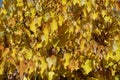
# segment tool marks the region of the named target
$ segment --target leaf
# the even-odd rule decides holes
[[[62,0],[62,5],[64,5],[68,2],[66,0]]]
[[[76,5],[77,3],[80,4],[80,0],[73,0],[73,4]]]
[[[30,30],[34,32],[36,35],[36,29],[37,29],[35,25],[35,21],[32,21],[30,25]]]
[[[71,72],[75,70],[79,69],[79,61],[74,59],[73,59],[71,60],[70,61],[68,67],[71,71]]]
[[[27,50],[24,56],[26,59],[30,60],[31,59],[33,55],[32,50],[28,50],[28,52]]]
[[[49,34],[49,30],[48,26],[45,26],[44,30],[43,30],[45,41],[45,45],[49,44],[48,43]]]
[[[23,75],[23,74],[27,68],[27,64],[26,66],[24,59],[23,61],[20,61],[20,65],[18,66],[20,74],[20,76],[21,80],[22,80],[24,76]]]
[[[3,60],[0,64],[0,75],[2,75],[4,70],[4,66],[5,62]]]
[[[87,0],[81,0],[81,5],[82,5],[86,4]]]
[[[49,70],[52,66],[52,65],[56,65],[57,58],[53,55],[50,57],[46,58],[46,60],[48,64],[48,65]]]
[[[31,18],[34,18],[36,14],[36,12],[35,8],[30,8],[31,16]]]
[[[105,22],[112,22],[112,18],[109,16],[107,16],[104,18]]]
[[[89,13],[92,9],[92,6],[90,1],[87,1],[86,6],[87,6],[87,10]]]
[[[3,50],[4,48],[4,46],[2,45],[0,45],[0,50]]]
[[[19,7],[24,5],[23,0],[17,0],[17,6],[19,6]]]
[[[51,14],[48,13],[44,14],[43,18],[44,22],[46,22],[50,19],[50,15]]]
[[[37,43],[36,47],[37,49],[42,47],[42,43]]]
[[[108,13],[107,12],[106,10],[102,10],[102,14],[101,12],[103,18],[104,17],[106,17],[104,16]]]
[[[64,66],[65,70],[69,64],[70,58],[71,58],[71,54],[69,53],[65,53],[64,56],[64,61],[65,59]]]
[[[1,14],[2,12],[4,16],[5,15],[7,14],[7,11],[4,7],[1,11]]]
[[[98,18],[98,14],[99,13],[95,12],[91,14],[93,15],[91,16],[93,20],[97,19]]]
[[[83,51],[85,48],[84,49],[85,45],[85,41],[86,43],[85,39],[83,39],[81,40],[80,51],[83,52]]]
[[[48,73],[48,80],[53,80],[53,76],[56,74],[52,71],[51,71],[49,72]]]
[[[58,22],[59,26],[62,26],[63,22],[64,19],[62,15],[59,15],[59,21]]]
[[[52,33],[58,29],[58,27],[57,22],[54,18],[50,25],[51,29],[51,33]]]
[[[10,18],[8,21],[8,26],[12,28],[14,28],[15,24],[16,24],[16,20],[13,16],[13,18]]]
[[[31,60],[27,63],[27,68],[29,68],[29,71],[28,71],[30,75],[33,71],[34,73],[34,71],[36,67],[35,66],[35,62]]]
[[[42,17],[37,17],[37,21],[35,22],[39,25],[37,26],[41,26]]]
[[[41,71],[40,72],[43,77],[44,70],[45,71],[47,68],[47,64],[44,57],[40,57],[41,64],[40,65]]]
[[[81,65],[81,66],[84,70],[87,75],[91,70],[92,72],[92,67],[91,60],[88,59],[84,62],[86,63]]]

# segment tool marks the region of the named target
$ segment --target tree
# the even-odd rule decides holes
[[[120,40],[119,42],[120,34],[120,26],[119,5],[119,1],[113,0],[55,0],[13,0],[7,1],[9,0],[4,0],[2,7],[0,11],[0,54],[0,71],[1,79],[24,80],[26,79],[31,80],[37,79],[38,80],[44,79],[47,80],[56,80],[61,79],[59,80],[70,79],[83,80],[98,79],[102,80],[107,79],[111,80],[114,79],[120,79],[120,57],[119,59],[120,53]]]

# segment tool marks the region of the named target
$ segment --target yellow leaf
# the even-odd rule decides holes
[[[53,80],[53,76],[56,74],[52,71],[51,71],[49,72],[48,73],[48,80]]]
[[[105,0],[105,6],[107,7],[108,6],[110,1],[109,0]]]
[[[109,16],[107,16],[104,18],[105,22],[112,22],[112,18]]]
[[[97,11],[96,13],[94,13],[96,12],[92,13],[92,18],[93,20],[97,19],[98,15]]]
[[[62,5],[64,5],[68,2],[66,0],[62,0]]]
[[[58,27],[57,22],[54,18],[50,25],[51,29],[51,33],[53,33],[56,29],[57,31]]]
[[[23,6],[24,5],[23,0],[17,0],[17,6]]]
[[[71,53],[65,53],[64,56],[65,61],[64,64],[64,68],[66,69],[69,64],[70,59],[71,57]]]
[[[59,21],[58,22],[59,26],[62,26],[63,22],[63,18],[64,19],[62,15],[59,15]]]
[[[53,66],[56,65],[57,58],[53,55],[50,57],[46,58],[46,60],[48,64],[48,65],[49,70],[52,66],[53,64]]]
[[[79,4],[80,4],[80,0],[73,0],[73,3],[74,5],[78,3]]]
[[[91,0],[92,3],[95,7],[95,1],[97,0]]]
[[[81,40],[80,51],[83,52],[85,44],[85,39],[83,39]]]
[[[42,17],[38,17],[37,20],[38,25],[41,26],[41,23]]]
[[[38,43],[36,46],[37,49],[42,47],[42,43]]]
[[[30,60],[31,59],[33,55],[32,50],[30,50],[25,52],[27,53],[23,56],[27,59]]]
[[[4,64],[5,62],[3,60],[1,64],[0,62],[0,75],[2,75],[4,70]]]
[[[31,16],[33,19],[35,17],[36,13],[35,8],[30,8]]]
[[[82,5],[86,4],[86,0],[79,0],[81,1],[81,5]]]
[[[40,72],[43,77],[44,70],[45,71],[47,68],[47,64],[44,57],[40,57],[41,65],[40,63],[41,71]]]
[[[50,16],[50,15],[51,14],[47,13],[45,14],[44,14],[43,18],[44,22],[47,22],[49,20]]]
[[[87,75],[91,70],[92,72],[92,65],[90,60],[88,59],[84,62],[86,63],[81,65],[81,66],[84,70]]]
[[[108,13],[107,12],[106,10],[102,10],[102,17],[106,17],[104,16]]]
[[[55,13],[51,11],[50,14],[53,19],[55,14]]]
[[[90,12],[92,8],[91,2],[89,0],[86,4],[87,8],[87,11]]]
[[[5,8],[1,10],[1,14],[2,12],[5,16],[7,14],[7,10]]]
[[[35,25],[35,21],[32,21],[30,25],[30,30],[34,32],[36,35],[36,29],[37,29]]]
[[[43,31],[45,40],[45,44],[49,43],[48,42],[49,34],[49,30],[48,26],[45,26],[44,30]]]

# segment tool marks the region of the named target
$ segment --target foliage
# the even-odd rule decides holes
[[[0,10],[0,76],[1,80],[5,80],[9,79],[16,80],[60,80],[68,79],[83,80],[119,80],[120,78],[120,38],[120,18],[119,14],[120,10],[120,2],[115,0],[3,0],[2,8]]]

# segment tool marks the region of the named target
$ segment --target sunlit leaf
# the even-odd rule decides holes
[[[48,64],[48,66],[49,70],[52,66],[52,65],[56,65],[56,60],[57,60],[55,56],[53,55],[50,57],[46,58],[46,60]]]
[[[92,14],[92,19],[94,20],[98,18],[98,13],[97,12]]]
[[[36,12],[37,11],[33,8],[30,9],[31,15],[32,18],[35,16]]]
[[[64,5],[68,2],[66,0],[62,0],[62,5]]]
[[[87,4],[87,10],[89,13],[92,9],[92,6],[90,1],[87,1],[86,6]]]
[[[51,31],[52,33],[58,29],[58,25],[56,20],[54,18],[50,25],[51,29]]]
[[[85,45],[85,40],[83,39],[82,38],[80,48],[81,52],[83,52]]]
[[[7,14],[7,10],[6,9],[2,9],[1,12],[2,13],[5,15]]]
[[[30,60],[32,58],[33,54],[31,50],[25,52],[27,53],[23,56],[27,59]]]
[[[56,74],[52,71],[51,71],[49,72],[48,73],[48,80],[53,80],[53,76]]]
[[[59,21],[58,22],[61,27],[63,23],[63,19],[64,19],[62,15],[59,15]]]
[[[48,26],[46,26],[43,31],[44,35],[43,35],[45,39],[45,44],[49,43],[48,42],[49,34],[49,30]]]
[[[74,5],[78,3],[79,4],[80,4],[80,0],[73,0],[73,3]]]
[[[92,72],[92,65],[91,60],[88,59],[84,62],[86,63],[81,65],[81,66],[84,70],[87,75],[91,70]]]
[[[30,30],[33,31],[36,35],[36,31],[37,27],[35,25],[35,21],[32,21],[30,25]]]
[[[23,6],[24,5],[23,0],[17,0],[17,6]]]
[[[4,68],[4,63],[3,60],[1,64],[0,62],[0,74],[3,74]]]
[[[47,68],[47,64],[44,57],[41,57],[40,59],[41,63],[40,66],[41,70],[40,72],[42,75]]]
[[[66,69],[69,64],[71,56],[71,54],[69,53],[65,53],[64,56],[65,61],[64,64],[64,68]]]
[[[107,16],[104,18],[105,22],[112,22],[112,20],[110,16]]]

